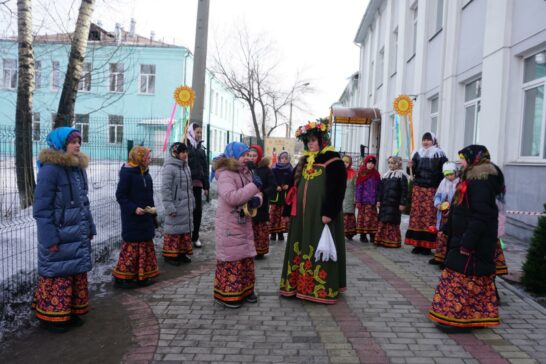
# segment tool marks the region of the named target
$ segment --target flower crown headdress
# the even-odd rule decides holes
[[[307,139],[311,135],[322,134],[327,137],[328,133],[328,126],[326,123],[318,121],[311,121],[297,128],[295,135],[297,139],[303,140]]]

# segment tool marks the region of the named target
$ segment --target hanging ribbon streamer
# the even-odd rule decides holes
[[[399,122],[399,118],[398,114],[394,114],[394,126],[395,144],[393,150],[393,154],[394,156],[398,156],[400,152],[401,144],[400,127]]]
[[[171,131],[174,116],[178,105],[182,106],[181,107],[181,111],[182,117],[180,118],[181,122],[181,129],[183,134],[180,139],[184,142],[186,138],[185,136],[187,129],[187,120],[189,120],[190,111],[193,106],[195,99],[195,93],[190,87],[186,86],[179,86],[174,92],[174,97],[175,103],[171,115],[164,141],[163,152],[165,152]],[[186,115],[186,118],[183,117]],[[185,112],[187,109],[187,113]]]
[[[171,132],[172,124],[173,124],[173,120],[177,107],[177,103],[175,103],[173,107],[168,125],[166,134],[164,140],[163,148],[163,152],[165,152],[167,145],[168,139]]]
[[[412,114],[413,102],[411,98],[407,95],[400,95],[393,101],[393,107],[396,113],[404,118],[404,124],[406,135],[406,144],[408,156],[408,161],[411,157],[414,147],[413,134],[413,127]],[[410,173],[413,177],[412,169],[410,169]]]

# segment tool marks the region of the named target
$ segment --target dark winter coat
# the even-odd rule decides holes
[[[466,172],[464,179],[459,185],[450,210],[448,221],[443,230],[448,236],[448,251],[445,263],[446,267],[466,275],[481,276],[491,275],[495,273],[495,256],[498,222],[498,209],[496,203],[496,195],[502,191],[503,187],[501,172],[491,163],[487,162],[482,164],[470,167]],[[464,188],[466,182],[466,192],[462,201],[458,203],[458,196]],[[469,255],[461,254],[466,251]]]
[[[448,161],[445,155],[437,155],[433,157],[422,157],[416,152],[412,157],[414,176],[414,184],[421,187],[432,187],[437,188],[444,177],[442,169],[443,164]]]
[[[201,143],[199,143],[197,148],[193,147],[190,142],[188,145],[188,161],[192,176],[192,180],[197,180],[201,181],[204,190],[209,190],[210,185],[209,180],[209,167],[207,155]]]
[[[195,202],[193,193],[191,173],[187,161],[183,161],[168,155],[165,161],[162,171],[162,182],[161,191],[162,201],[165,213],[164,233],[173,235],[191,233],[193,228],[193,213]],[[175,213],[175,217],[170,215]]]
[[[257,209],[257,215],[253,219],[253,223],[264,222],[269,221],[269,200],[276,194],[277,184],[274,175],[272,171],[269,167],[270,159],[268,158],[263,158],[258,165],[258,167],[254,170],[254,174],[260,177],[262,181],[263,185],[261,191],[263,194],[263,202],[261,206]]]
[[[292,168],[283,168],[285,169],[277,168],[273,168],[272,171],[274,175],[275,180],[278,186],[288,185],[290,189],[293,185],[293,173]],[[280,191],[276,191],[271,198],[270,202],[273,204],[284,205],[287,192],[287,190]]]
[[[44,149],[38,158],[41,165],[38,176],[33,207],[33,215],[37,223],[38,247],[38,272],[40,276],[49,277],[67,276],[90,271],[92,267],[90,236],[96,235],[96,230],[90,210],[88,195],[88,184],[85,169],[88,165],[88,158],[82,153],[76,156],[52,149]],[[50,252],[49,248],[58,244],[59,252]]]
[[[136,213],[137,206],[143,209],[148,206],[154,207],[152,179],[147,169],[143,174],[139,167],[132,167],[124,164],[119,173],[119,180],[116,192],[116,197],[121,209],[122,231],[122,239],[126,242],[140,242],[152,240],[155,234],[155,216],[150,214],[138,215]]]
[[[405,174],[400,169],[399,171],[395,171],[389,174],[387,178],[384,177],[380,182],[378,196],[378,201],[380,204],[379,216],[379,221],[386,223],[397,225],[401,224],[401,213],[398,206],[407,204],[408,188],[408,180]]]

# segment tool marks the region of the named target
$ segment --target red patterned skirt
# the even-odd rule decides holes
[[[351,238],[356,235],[356,219],[354,213],[347,213],[345,214],[344,215],[344,228],[345,236],[349,238]]]
[[[164,234],[164,238],[162,254],[165,257],[169,257],[176,258],[183,255],[193,255],[191,233],[186,234]]]
[[[437,262],[442,263],[444,263],[447,252],[447,242],[448,238],[447,235],[440,232],[438,232],[437,237],[437,245],[433,259]]]
[[[158,276],[159,272],[155,250],[153,241],[136,242],[123,242],[122,245],[118,262],[112,273],[113,276],[119,279],[128,280],[138,280],[140,281]]]
[[[496,274],[497,276],[504,275],[508,274],[508,269],[505,258],[500,241],[500,239],[497,239],[496,251],[495,254]]]
[[[87,273],[81,273],[64,277],[54,277],[52,278],[40,276],[32,305],[32,307],[36,312],[36,317],[41,320],[51,322],[66,322],[70,320],[72,315],[85,315],[89,310],[89,299]]]
[[[384,223],[380,221],[378,224],[378,228],[377,232],[375,236],[375,244],[379,246],[390,248],[401,248],[401,235],[400,226],[398,223],[397,225],[388,223]]]
[[[289,217],[283,217],[282,214],[285,205],[270,204],[270,212],[269,231],[272,235],[272,233],[284,233],[288,232]]]
[[[414,185],[412,193],[412,202],[410,214],[409,226],[406,232],[405,243],[412,246],[432,249],[436,249],[436,232],[429,231],[429,227],[436,227],[436,216],[437,210],[434,206],[434,196],[437,188],[432,187],[422,187]]]
[[[458,272],[448,269],[443,269],[441,276],[440,281],[436,289],[428,316],[430,320],[446,325],[460,327],[477,327],[496,326],[500,324],[498,302],[495,289],[494,276],[467,276]]]
[[[362,204],[362,208],[358,209],[357,225],[356,232],[359,234],[374,234],[377,232],[378,224],[378,218],[377,209],[375,205]]]
[[[252,223],[254,235],[254,240],[256,251],[258,255],[264,255],[269,253],[269,237],[270,231],[269,222],[254,222]]]
[[[253,258],[246,258],[237,261],[227,262],[217,261],[216,271],[214,281],[214,297],[219,300],[226,302],[240,302],[254,291],[255,279],[255,267]]]

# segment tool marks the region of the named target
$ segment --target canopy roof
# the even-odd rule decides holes
[[[332,123],[343,124],[355,124],[368,125],[375,121],[381,121],[381,113],[379,109],[375,108],[351,108],[336,106],[332,106],[331,111]]]

